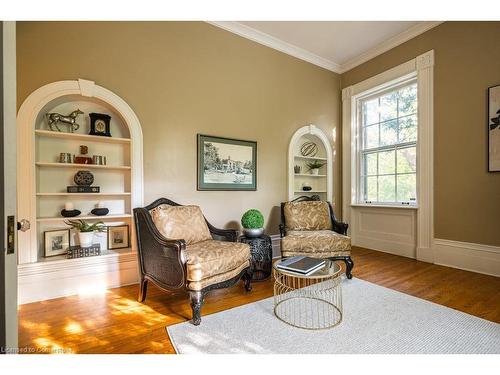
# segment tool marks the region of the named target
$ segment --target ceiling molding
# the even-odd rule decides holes
[[[413,26],[405,31],[383,42],[354,58],[341,65],[339,73],[344,73],[368,61],[413,38],[443,23],[443,21],[426,21]]]
[[[206,21],[208,23],[243,37],[292,56],[308,62],[334,72],[339,73],[340,69],[339,65],[327,59],[323,58],[301,48],[283,41],[267,34],[237,22],[233,21]]]
[[[295,57],[339,74],[346,72],[403,43],[443,23],[442,21],[429,21],[420,23],[393,37],[385,41],[343,64],[338,64],[325,58],[319,56],[301,48],[283,41],[253,28],[234,21],[206,21],[210,24],[279,51]]]

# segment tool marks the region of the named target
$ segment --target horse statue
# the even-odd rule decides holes
[[[77,116],[85,113],[77,109],[66,116],[56,113],[48,113],[46,114],[49,127],[51,131],[57,131],[62,132],[58,125],[59,122],[64,123],[69,125],[69,129],[71,133],[79,129],[80,125],[76,123]]]

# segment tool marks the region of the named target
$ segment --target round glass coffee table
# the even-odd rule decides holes
[[[278,261],[273,264],[274,288],[274,312],[277,318],[290,325],[301,328],[315,330],[326,329],[334,327],[342,321],[343,312],[342,305],[341,276],[341,267],[331,260],[327,260],[324,267],[307,276],[290,272],[277,268]]]

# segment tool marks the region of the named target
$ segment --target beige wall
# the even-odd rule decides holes
[[[342,88],[347,87],[411,59],[431,49],[435,49],[434,108],[434,185],[435,237],[445,239],[500,246],[500,173],[487,173],[486,91],[489,86],[500,84],[500,22],[447,22],[341,75]]]
[[[17,27],[17,49],[18,107],[34,89],[53,81],[82,78],[91,80],[113,91],[129,103],[140,119],[144,136],[144,179],[146,204],[162,195],[184,204],[191,203],[201,205],[208,219],[218,226],[235,226],[244,211],[250,208],[260,208],[268,220],[267,231],[276,234],[279,217],[279,203],[287,198],[287,147],[293,132],[303,125],[314,123],[324,130],[333,143],[332,131],[339,125],[340,91],[340,77],[336,74],[232,34],[202,22],[116,22],[92,23],[18,22]],[[258,190],[254,192],[196,192],[196,133],[258,141]],[[340,192],[340,173],[336,163],[334,184],[338,202]]]

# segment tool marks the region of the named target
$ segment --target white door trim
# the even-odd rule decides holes
[[[3,106],[4,128],[3,126],[4,135],[4,156],[4,178],[5,186],[3,199],[5,199],[4,206],[5,216],[12,215],[16,216],[16,180],[15,175],[16,171],[15,167],[16,159],[16,144],[15,140],[16,134],[14,127],[16,115],[16,22],[12,21],[2,21],[3,27],[2,33],[3,39]],[[6,328],[6,348],[16,348],[18,345],[18,323],[17,300],[18,281],[17,278],[17,255],[18,249],[16,244],[14,254],[5,254],[5,298],[6,302],[5,311]]]

